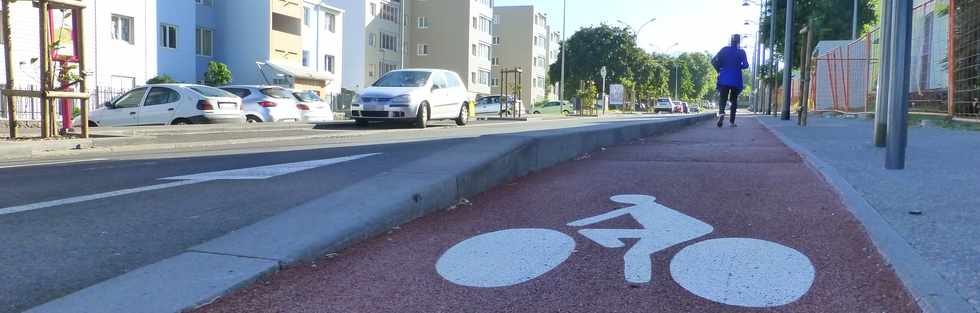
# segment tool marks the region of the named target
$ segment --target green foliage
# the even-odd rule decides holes
[[[146,84],[168,84],[177,83],[177,81],[167,74],[161,74],[159,75],[148,80],[147,80]]]
[[[224,64],[219,62],[211,61],[208,64],[208,69],[204,76],[204,84],[210,86],[220,86],[225,85],[231,82],[232,78],[232,74],[228,67]]]
[[[846,40],[851,39],[853,0],[794,0],[794,15],[793,32],[795,36],[793,51],[798,54],[803,44],[803,40],[798,33],[806,24],[808,20],[813,19],[815,27],[814,39],[816,43],[822,40]],[[776,5],[775,20],[776,25],[775,42],[777,57],[781,57],[784,43],[786,12],[786,1],[773,1]],[[866,25],[874,25],[877,21],[879,0],[862,0],[859,4],[859,28],[866,29]],[[768,44],[770,35],[769,33],[771,18],[767,15],[760,26],[764,30],[762,38],[764,42]],[[793,62],[794,68],[798,67],[800,62],[799,58],[794,58]]]

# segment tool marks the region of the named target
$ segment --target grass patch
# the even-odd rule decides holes
[[[937,127],[957,130],[980,131],[980,123],[973,123],[969,122],[955,121],[946,116],[942,116],[918,114],[909,114],[909,126],[919,126],[923,120],[928,120]]]

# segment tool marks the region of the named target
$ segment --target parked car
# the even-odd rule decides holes
[[[673,101],[669,98],[658,98],[653,108],[655,113],[666,112],[672,112],[674,108],[673,105]]]
[[[486,96],[478,99],[475,106],[477,114],[485,114],[489,113],[494,114],[499,114],[502,112],[509,112],[510,106],[501,107],[501,101],[503,100],[508,103],[513,103],[512,105],[520,108],[524,108],[522,100],[516,100],[510,96],[504,96],[497,95],[493,96]]]
[[[673,113],[688,113],[688,105],[686,102],[680,101],[674,101],[673,104],[674,104],[673,109]]]
[[[156,84],[136,88],[129,91],[110,102],[105,103],[103,108],[91,111],[86,122],[92,126],[172,125],[216,123],[243,123],[243,116],[241,110],[241,100],[234,95],[213,87],[190,84]],[[72,124],[81,125],[80,117],[76,117]]]
[[[358,126],[367,126],[370,121],[412,121],[417,128],[425,128],[430,120],[455,120],[457,125],[466,125],[469,120],[468,93],[460,77],[453,71],[437,69],[403,69],[386,73],[370,87],[360,92],[351,105],[351,115]]]
[[[571,115],[573,108],[571,103],[567,101],[548,101],[539,106],[535,106],[533,114],[560,115]]]
[[[300,110],[301,118],[301,122],[306,123],[324,123],[334,121],[335,117],[330,104],[325,101],[312,91],[297,91],[293,90],[292,93],[298,102],[296,106]]]
[[[242,98],[243,109],[247,123],[278,122],[297,122],[301,120],[302,116],[300,110],[297,106],[298,101],[290,91],[282,87],[276,86],[248,85],[233,85],[219,88]]]

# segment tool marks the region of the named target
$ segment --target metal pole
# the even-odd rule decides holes
[[[879,66],[880,69],[876,99],[875,124],[873,141],[876,147],[885,147],[887,134],[887,117],[891,95],[890,91],[892,72],[892,44],[894,40],[892,39],[893,13],[895,5],[888,1],[883,1],[882,6],[883,16],[880,31],[881,62]]]
[[[793,50],[793,41],[795,37],[793,32],[794,6],[794,0],[787,0],[787,5],[784,42],[784,74],[783,89],[784,96],[781,120],[790,120],[790,110],[792,91],[791,85],[792,85]]]
[[[675,101],[679,101],[679,73],[676,59],[674,59],[674,72],[675,76],[674,83],[674,99]]]
[[[896,170],[905,168],[908,138],[907,133],[908,94],[910,78],[912,18],[913,5],[911,0],[896,0],[894,11],[894,42],[892,46],[896,48],[893,55],[893,76],[891,80],[891,87],[892,99],[888,114],[886,169]]]
[[[559,100],[564,99],[565,85],[565,74],[566,52],[567,48],[566,35],[567,27],[566,29],[567,15],[567,0],[563,0],[563,25],[562,32],[561,55],[561,68],[559,92]]]
[[[752,95],[753,100],[752,103],[752,109],[754,112],[758,112],[759,104],[759,91],[758,76],[761,50],[760,46],[762,31],[761,21],[764,8],[764,3],[760,1],[760,22],[758,25],[758,29],[754,46],[753,54],[752,83],[753,90]]]
[[[773,106],[775,98],[775,85],[776,81],[774,80],[777,64],[774,56],[775,46],[775,9],[776,11],[775,0],[770,0],[769,2],[770,20],[769,45],[769,64],[770,74],[767,78],[769,79],[768,84],[768,97],[766,115],[771,115],[773,112]]]
[[[853,7],[852,31],[852,39],[855,40],[858,38],[858,22],[859,12],[858,14],[859,6],[859,0],[854,0]],[[886,2],[888,1],[883,1]]]
[[[11,16],[9,7],[10,5],[9,1],[0,0],[0,26],[2,29],[4,57],[5,71],[5,89],[10,90],[15,89],[14,82],[14,72],[12,50],[13,52],[10,18]],[[3,91],[6,102],[6,106],[8,117],[8,121],[9,135],[10,139],[14,139],[18,138],[15,98]]]

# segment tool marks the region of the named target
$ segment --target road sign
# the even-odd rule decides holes
[[[625,105],[625,89],[623,85],[619,84],[610,85],[610,98],[609,105]]]
[[[272,165],[204,173],[164,178],[159,180],[175,180],[173,182],[88,195],[4,208],[0,208],[0,215],[10,214],[52,207],[89,201],[137,193],[219,180],[261,180],[329,165],[352,161],[381,154],[373,153],[342,157]]]
[[[601,76],[605,79],[607,75],[607,68],[604,66],[603,66],[600,71]]]

